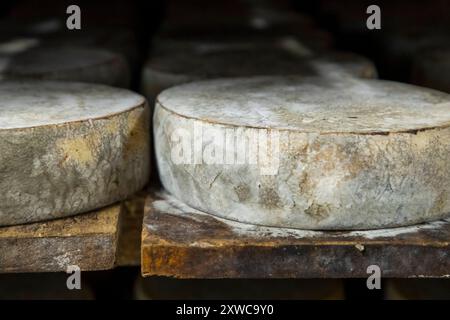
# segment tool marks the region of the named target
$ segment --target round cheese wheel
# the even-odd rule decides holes
[[[120,54],[126,58],[132,68],[137,61],[139,54],[136,36],[132,30],[128,28],[117,26],[109,26],[105,28],[89,25],[89,27],[78,30],[68,30],[66,24],[66,18],[62,19],[56,18],[41,18],[39,19],[27,19],[27,22],[22,21],[18,23],[17,19],[0,21],[0,47],[2,42],[23,38],[33,38],[38,39],[41,44],[52,46],[70,46],[94,48],[102,49]]]
[[[75,32],[67,29],[64,22],[63,26],[59,30],[41,36],[42,42],[47,45],[60,46],[74,46],[88,48],[103,49],[112,52],[117,53],[126,59],[131,68],[135,68],[139,59],[139,55],[137,41],[135,36],[131,30],[124,28],[107,26],[109,28],[93,28],[78,30]]]
[[[158,96],[154,118],[155,150],[162,183],[168,191],[192,207],[218,216],[242,222],[280,227],[311,229],[368,229],[401,226],[447,217],[450,211],[450,96],[441,92],[399,83],[374,80],[350,79],[339,81],[316,77],[255,77],[194,82],[166,90]]]
[[[129,68],[126,61],[121,55],[104,50],[91,48],[50,46],[39,46],[39,42],[35,43],[30,39],[19,39],[12,40],[0,47],[7,53],[0,55],[0,79],[8,79],[12,80],[25,79],[59,80],[68,81],[75,81],[104,84],[121,87],[128,87],[130,80]]]
[[[144,66],[142,77],[142,91],[146,97],[153,101],[157,95],[163,90],[176,85],[197,80],[227,77],[239,77],[269,75],[291,75],[312,76],[317,75],[324,76],[351,77],[374,78],[377,74],[376,69],[372,62],[365,58],[356,54],[337,52],[312,56],[297,45],[291,45],[284,42],[277,45],[264,46],[256,44],[252,46],[240,44],[205,45],[196,47],[186,46],[184,50],[180,50],[176,52],[156,55]]]
[[[17,224],[67,216],[89,211],[122,200],[144,186],[148,179],[149,167],[149,110],[144,98],[127,90],[98,85],[66,82],[2,81],[0,85],[0,225]]]

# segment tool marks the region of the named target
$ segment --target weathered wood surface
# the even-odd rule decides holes
[[[142,275],[147,276],[157,275],[181,278],[338,278],[367,277],[367,266],[378,265],[381,269],[382,277],[450,277],[450,220],[444,220],[415,226],[368,231],[327,232],[274,228],[244,224],[211,216],[190,208],[165,192],[149,194],[146,203],[142,239]]]
[[[116,256],[117,242],[122,205],[118,204],[92,212],[73,217],[32,224],[4,227],[0,227],[0,273],[50,272],[66,271],[68,265],[78,265],[82,271],[113,269]]]

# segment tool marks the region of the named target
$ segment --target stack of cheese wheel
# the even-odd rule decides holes
[[[19,38],[0,43],[0,79],[36,79],[70,81],[75,81],[104,84],[121,87],[128,87],[130,80],[129,68],[127,63],[123,57],[119,54],[100,49],[92,48],[61,46],[41,46],[38,39],[28,38]]]
[[[282,39],[264,44],[257,42],[236,42],[230,41],[219,43],[204,43],[196,42],[184,46],[171,43],[168,48],[153,56],[144,67],[142,75],[142,92],[150,101],[154,101],[157,94],[163,90],[172,86],[197,80],[227,77],[238,77],[264,75],[294,75],[308,76],[317,75],[321,76],[354,77],[371,78],[376,77],[377,73],[373,63],[365,58],[355,54],[335,52],[311,56],[311,51],[305,51],[305,47],[296,41],[283,41],[287,39]]]
[[[321,77],[255,77],[236,79],[225,79],[195,82],[168,89],[158,96],[154,118],[154,131],[157,162],[163,186],[175,196],[194,208],[225,218],[247,223],[281,227],[312,229],[366,229],[401,226],[448,217],[450,210],[450,95],[441,92],[409,85],[386,81],[345,78],[338,80]]]
[[[122,200],[142,188],[148,180],[149,166],[149,110],[144,98],[129,91],[100,85],[68,82],[34,81],[0,81],[0,225],[18,224],[68,216],[90,211]]]
[[[421,50],[415,57],[412,69],[412,82],[419,85],[443,91],[450,93],[450,46],[445,46],[441,47],[434,47]]]

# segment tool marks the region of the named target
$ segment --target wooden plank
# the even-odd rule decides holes
[[[81,215],[45,222],[5,227],[0,228],[0,273],[39,272],[51,272],[66,271],[68,265],[78,265],[82,271],[101,270],[110,269],[114,267],[121,210],[122,206],[119,204]]]
[[[367,277],[367,266],[378,265],[381,269],[382,277],[450,277],[450,220],[444,220],[408,227],[375,230],[369,231],[328,232],[274,228],[244,224],[215,217],[190,208],[165,192],[152,192],[147,197],[144,216],[142,240],[142,275],[147,276],[157,275],[184,278],[338,278]]]

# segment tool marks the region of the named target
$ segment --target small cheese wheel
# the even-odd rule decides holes
[[[0,22],[0,40],[1,42],[24,38],[33,38],[37,40],[42,44],[53,46],[70,46],[94,48],[102,49],[123,55],[128,61],[130,66],[134,67],[139,57],[137,41],[134,33],[131,29],[124,27],[110,26],[106,27],[91,26],[76,31],[67,29],[66,23],[66,19],[60,19],[54,18],[31,20],[27,19],[27,22],[7,21]]]
[[[38,221],[72,215],[89,211],[122,200],[144,186],[148,179],[149,167],[149,110],[144,98],[129,91],[100,85],[65,82],[9,81],[1,81],[0,86],[0,225],[7,225]]]
[[[441,47],[425,49],[418,53],[414,59],[412,75],[412,82],[416,84],[450,93],[450,46],[445,47]]]
[[[102,49],[122,55],[128,62],[131,68],[136,68],[136,64],[138,64],[139,56],[137,41],[133,32],[127,28],[113,27],[109,26],[108,28],[93,28],[83,29],[76,32],[67,29],[64,22],[60,28],[54,32],[50,32],[40,37],[43,43],[47,45],[60,46],[74,46],[78,47]]]
[[[126,61],[121,55],[104,50],[91,48],[87,48],[63,46],[40,46],[38,41],[34,44],[31,39],[19,39],[10,41],[6,44],[3,44],[3,48],[17,48],[17,51],[10,51],[3,55],[0,55],[0,79],[16,80],[21,79],[33,79],[52,80],[75,81],[104,84],[121,87],[128,87],[130,80],[130,72]]]
[[[154,118],[155,150],[162,183],[168,191],[192,207],[218,216],[247,223],[281,227],[309,229],[368,229],[401,226],[447,217],[450,212],[450,96],[442,92],[389,81],[350,79],[339,81],[316,77],[255,77],[194,82],[166,90],[158,96]]]
[[[374,78],[377,74],[376,68],[371,61],[359,55],[350,53],[336,52],[312,56],[306,53],[298,46],[290,46],[284,42],[277,45],[264,46],[257,44],[250,46],[231,44],[195,46],[186,46],[186,50],[181,50],[177,52],[155,55],[144,67],[142,77],[142,92],[151,102],[163,90],[172,86],[197,80],[227,77],[238,77],[272,75],[292,75],[311,76],[315,75],[326,76]]]

